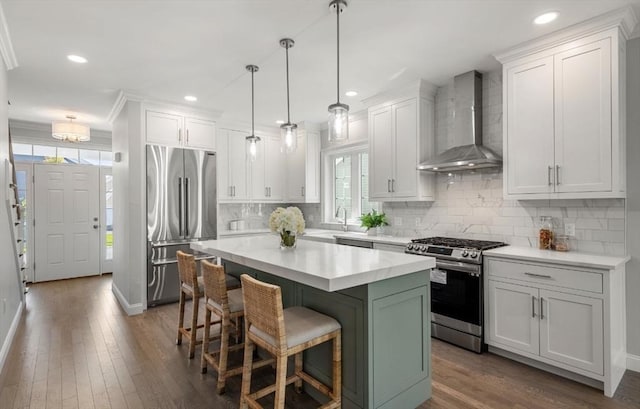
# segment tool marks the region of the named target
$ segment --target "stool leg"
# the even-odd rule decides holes
[[[294,360],[295,364],[295,375],[298,375],[303,369],[303,357],[302,352],[295,354]],[[301,393],[302,391],[302,381],[303,380],[299,379],[295,381],[295,389],[297,393]]]
[[[179,301],[179,313],[178,328],[176,341],[176,345],[181,345],[182,343],[182,334],[181,330],[184,326],[185,299],[185,297],[184,293],[181,288],[180,292]]]
[[[220,394],[224,393],[226,381],[227,363],[228,354],[229,340],[230,321],[228,317],[224,317],[222,323],[220,344],[219,361],[218,370],[217,393]]]
[[[198,327],[197,322],[199,306],[199,297],[192,296],[192,314],[190,336],[189,359],[193,358],[195,354],[195,350],[197,334]]]
[[[242,378],[241,392],[240,403],[240,409],[247,409],[248,407],[245,397],[250,394],[250,390],[252,371],[254,345],[252,341],[247,337],[245,337],[244,356]]]
[[[280,353],[276,358],[276,375],[275,390],[274,409],[284,409],[285,399],[286,378],[287,372],[287,355]]]
[[[204,336],[202,345],[201,364],[201,373],[203,374],[207,372],[207,362],[204,356],[208,353],[211,319],[211,313],[210,309],[205,306],[205,311]]]
[[[335,338],[334,337],[333,344],[332,377],[333,384],[332,387],[332,393],[335,400],[341,403],[341,389],[342,379],[341,350],[341,332],[340,330]]]

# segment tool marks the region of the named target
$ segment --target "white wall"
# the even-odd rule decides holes
[[[15,243],[11,243],[11,227],[6,209],[6,203],[9,193],[6,181],[8,176],[5,172],[5,160],[9,158],[8,128],[7,83],[6,65],[0,60],[0,371],[4,363],[4,360],[10,346],[11,339],[9,337],[10,329],[20,310],[21,300],[19,276],[15,259]]]
[[[632,257],[626,268],[627,279],[626,293],[627,307],[627,349],[629,354],[640,356],[640,177],[640,115],[640,38],[628,42],[627,49],[627,184],[628,191],[627,196],[627,252]]]
[[[141,138],[142,114],[141,102],[128,101],[113,123],[112,146],[113,152],[120,152],[122,156],[121,162],[113,162],[114,214],[114,245],[113,290],[124,309],[130,314],[141,313],[146,307],[146,204],[144,200],[146,189],[144,181],[146,171],[143,151],[144,143]]]

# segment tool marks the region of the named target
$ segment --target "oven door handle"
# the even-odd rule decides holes
[[[473,274],[480,274],[481,270],[481,266],[472,264],[457,262],[451,262],[436,260],[436,267],[441,269],[459,271],[468,273]]]

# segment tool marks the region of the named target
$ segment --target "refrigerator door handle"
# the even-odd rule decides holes
[[[178,177],[178,209],[179,231],[179,236],[182,237],[183,235],[183,196],[182,181],[182,177]]]
[[[185,226],[185,238],[188,238],[190,234],[189,229],[189,206],[190,184],[190,178],[186,177],[188,178],[185,178],[185,210],[184,214]]]

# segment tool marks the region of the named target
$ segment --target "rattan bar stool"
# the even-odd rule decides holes
[[[292,307],[283,310],[281,287],[261,282],[243,273],[241,277],[245,314],[245,347],[240,408],[262,408],[257,400],[275,391],[274,409],[283,409],[285,404],[285,386],[295,382],[296,390],[301,391],[303,380],[325,395],[331,400],[323,405],[322,409],[341,408],[341,385],[342,381],[341,362],[341,326],[335,319],[304,307]],[[332,389],[303,371],[302,351],[328,341],[332,341]],[[255,345],[263,348],[276,358],[276,383],[251,394],[252,362]],[[287,378],[287,358],[292,355],[296,358],[294,374]]]
[[[244,313],[244,306],[241,288],[229,290],[227,277],[222,266],[203,260],[201,265],[204,282],[205,306],[206,310],[205,317],[205,322],[210,322],[212,313],[222,318],[219,349],[209,353],[209,346],[210,326],[205,325],[201,361],[201,373],[207,373],[207,364],[211,365],[218,373],[217,388],[218,395],[225,392],[226,378],[241,374],[243,367],[239,366],[232,368],[228,368],[228,352],[239,350],[244,347],[244,343],[238,343],[240,331],[239,323]],[[273,359],[253,363],[253,369],[274,363]],[[230,337],[232,329],[236,336],[236,345],[229,346]]]
[[[195,347],[202,343],[202,339],[198,340],[197,335],[198,329],[204,327],[204,324],[198,324],[198,316],[200,299],[203,294],[204,286],[202,277],[198,277],[195,257],[191,254],[178,250],[176,253],[178,262],[178,269],[180,281],[179,316],[176,344],[181,345],[183,336],[189,340],[189,359],[193,358],[195,354]],[[192,299],[192,311],[190,327],[184,328],[184,319],[186,299],[189,295]],[[213,321],[220,322],[220,318],[216,316]]]

